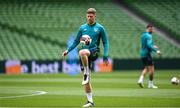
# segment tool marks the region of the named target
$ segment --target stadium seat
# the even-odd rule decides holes
[[[105,28],[109,36],[110,46],[110,57],[115,58],[126,59],[130,59],[139,58],[140,36],[145,29],[144,25],[138,22],[122,10],[115,4],[108,0],[92,3],[89,2],[85,3],[77,3],[72,1],[66,2],[57,1],[49,2],[25,2],[19,3],[14,2],[10,3],[6,2],[0,4],[0,32],[0,48],[1,52],[0,56],[0,60],[14,59],[29,60],[35,59],[36,60],[44,60],[59,59],[59,53],[62,53],[66,48],[66,43],[69,37],[72,33],[76,34],[78,30],[80,25],[86,22],[85,15],[86,10],[91,6],[95,7],[97,10],[97,22],[100,22]],[[172,44],[168,41],[161,37],[156,34],[154,34],[153,38],[157,44],[161,49],[164,58],[179,58],[180,49]],[[147,10],[154,5],[148,5],[149,7],[140,6],[140,4],[135,3],[133,4],[139,8],[146,9],[143,11],[148,12]],[[178,23],[171,19],[164,19],[163,22],[170,20],[175,24]],[[169,4],[166,8],[167,8],[176,12]],[[159,15],[155,12],[154,15],[156,17]],[[160,4],[164,6],[166,4],[162,3]],[[180,29],[176,29],[178,33]],[[161,6],[156,9],[161,9]],[[168,14],[172,12],[167,11]],[[102,55],[103,50],[100,54]],[[161,10],[164,12],[165,10]],[[174,25],[171,26],[174,27]]]

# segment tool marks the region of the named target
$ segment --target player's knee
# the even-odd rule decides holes
[[[89,57],[90,53],[89,50],[83,49],[85,50],[80,50],[79,53],[80,56],[88,55]]]
[[[150,68],[149,73],[152,74],[154,73],[154,69],[152,68]]]

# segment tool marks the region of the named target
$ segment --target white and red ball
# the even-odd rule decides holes
[[[173,77],[171,80],[171,83],[175,85],[178,85],[179,83],[179,79],[177,77]]]
[[[80,39],[80,43],[82,43],[86,45],[90,45],[91,41],[91,39],[89,35],[83,35]]]

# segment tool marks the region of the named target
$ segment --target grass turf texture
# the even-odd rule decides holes
[[[180,76],[180,70],[160,70],[162,71],[157,70],[155,74],[155,84],[160,88],[156,89],[147,89],[148,76],[146,76],[145,83],[145,88],[141,88],[136,84],[140,74],[140,71],[121,71],[110,73],[93,73],[91,78],[93,88],[95,107],[104,107],[108,108],[115,107],[180,107],[180,85],[171,85],[170,79],[174,76]],[[81,84],[82,79],[82,75],[79,74],[75,76],[71,76],[66,74],[38,74],[34,75],[32,74],[10,75],[6,75],[0,74],[0,107],[77,107],[81,107],[86,101],[86,97],[84,93],[83,87]],[[48,94],[41,95],[27,96],[35,93],[38,91],[44,91]],[[2,98],[8,96],[12,97],[13,96],[24,96],[26,97],[6,98]]]

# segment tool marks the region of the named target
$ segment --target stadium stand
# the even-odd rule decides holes
[[[144,0],[124,0],[124,2],[128,4],[128,6],[132,8],[133,10],[137,11],[141,14],[147,18],[152,21],[161,28],[165,29],[165,30],[172,35],[170,36],[178,40],[179,43],[180,41],[180,30],[179,32],[180,26],[180,16],[179,12],[180,10],[179,5],[180,7],[180,1],[178,0]]]
[[[132,58],[139,58],[139,49],[140,45],[139,43],[141,34],[145,29],[144,25],[138,22],[133,18],[119,8],[119,6],[110,1],[100,1],[95,3],[86,1],[86,3],[69,1],[55,1],[50,2],[36,2],[32,1],[24,2],[13,2],[9,1],[0,3],[0,52],[0,60],[14,59],[29,60],[35,59],[36,60],[45,60],[60,59],[59,54],[66,49],[66,44],[68,37],[73,33],[77,33],[78,27],[86,21],[85,16],[86,9],[90,7],[95,7],[97,10],[97,21],[103,24],[108,32],[110,43],[110,56],[113,58],[119,58],[123,59]],[[157,44],[161,49],[164,58],[180,58],[180,49],[169,42],[163,38],[155,34],[153,38]]]

